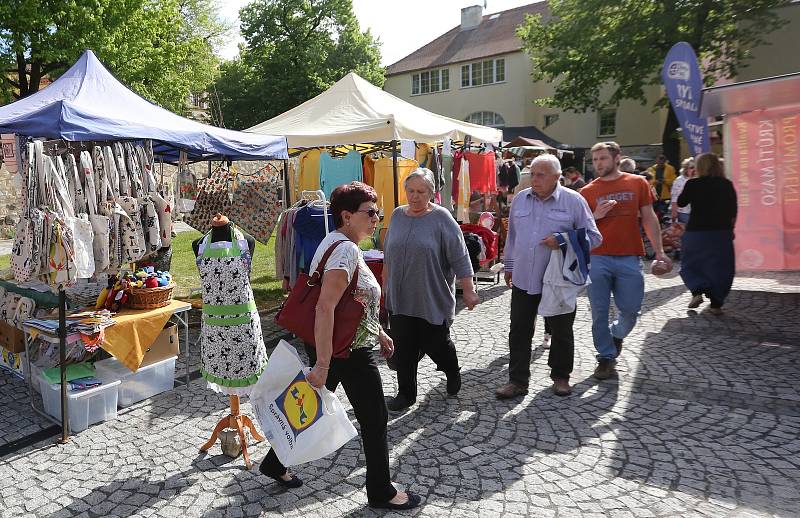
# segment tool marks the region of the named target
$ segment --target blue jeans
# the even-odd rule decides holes
[[[690,215],[689,213],[683,213],[679,212],[677,215],[677,221],[680,223],[685,225],[688,224]]]
[[[639,315],[644,295],[644,279],[641,259],[637,256],[619,256],[591,255],[590,283],[587,290],[591,306],[592,318],[592,332],[598,360],[613,360],[618,354],[612,337],[623,339],[631,332]],[[610,303],[612,293],[617,310],[617,320],[609,324]]]

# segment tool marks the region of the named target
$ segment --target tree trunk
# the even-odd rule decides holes
[[[676,115],[671,104],[670,104],[667,118],[663,132],[662,139],[662,151],[669,161],[677,170],[680,166],[680,140],[677,136],[676,131],[679,125]]]

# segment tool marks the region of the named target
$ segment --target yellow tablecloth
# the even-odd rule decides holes
[[[138,369],[143,359],[145,352],[152,344],[168,320],[176,310],[190,306],[187,302],[173,300],[169,305],[158,309],[144,310],[123,309],[113,317],[116,324],[105,329],[105,340],[101,347],[108,352],[124,365],[134,372]]]

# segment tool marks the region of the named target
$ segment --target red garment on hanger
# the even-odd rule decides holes
[[[496,181],[495,158],[494,153],[483,153],[465,152],[466,158],[469,164],[470,186],[472,191],[478,191],[484,193],[493,193],[497,191]]]
[[[469,232],[479,236],[483,242],[486,249],[486,259],[480,262],[481,265],[485,265],[498,257],[498,238],[497,233],[483,226],[474,224],[459,224],[463,234]]]

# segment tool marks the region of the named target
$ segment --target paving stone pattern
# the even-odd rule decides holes
[[[501,286],[480,289],[482,303],[476,311],[460,311],[452,329],[463,367],[463,389],[457,397],[446,397],[445,378],[426,358],[420,364],[420,399],[407,413],[389,416],[390,467],[397,484],[422,494],[426,505],[406,515],[439,517],[502,516],[570,517],[737,516],[800,516],[800,331],[800,274],[764,274],[737,278],[725,317],[685,310],[690,297],[677,277],[662,279],[647,276],[647,294],[640,323],[625,342],[617,377],[600,383],[590,378],[595,363],[587,299],[579,298],[573,396],[559,399],[551,394],[545,351],[536,348],[529,396],[508,402],[496,402],[492,391],[507,379],[509,291]],[[217,445],[207,455],[197,452],[227,408],[227,399],[210,391],[200,379],[120,412],[119,419],[90,427],[63,446],[48,440],[0,459],[0,517],[101,517],[381,516],[366,506],[364,458],[359,441],[351,441],[334,455],[296,469],[306,484],[298,490],[284,491],[254,471],[244,471],[242,460],[224,457]],[[37,426],[36,418],[8,414],[24,404],[7,394],[15,381],[0,377],[0,393],[5,404],[0,419],[3,437]],[[396,391],[395,375],[380,361],[386,395]],[[268,340],[282,335],[265,316],[264,327]],[[264,443],[250,447],[255,460],[260,460],[269,447]],[[537,329],[534,344],[541,343],[541,329]],[[338,393],[349,409],[341,387]]]

